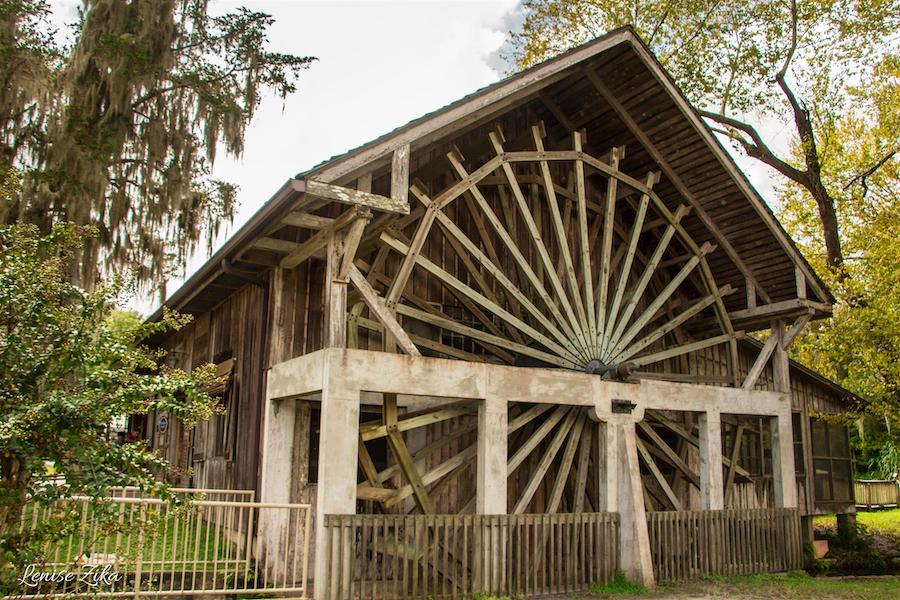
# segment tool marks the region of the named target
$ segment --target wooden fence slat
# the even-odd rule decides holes
[[[711,511],[664,511],[648,513],[648,530],[654,570],[659,582],[688,580],[704,575],[721,574],[738,575],[774,571],[785,571],[800,568],[802,561],[802,547],[798,509],[767,508],[763,509],[730,509]]]

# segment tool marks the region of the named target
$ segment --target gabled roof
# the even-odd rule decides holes
[[[477,91],[348,152],[332,158],[286,182],[266,204],[168,300],[165,305],[187,312],[200,313],[217,304],[228,292],[245,284],[247,280],[234,272],[233,262],[248,246],[279,222],[303,194],[305,179],[350,186],[362,174],[390,168],[392,153],[409,144],[412,156],[448,141],[517,107],[549,97],[547,119],[568,120],[568,116],[583,113],[576,125],[595,129],[601,135],[590,134],[589,139],[610,139],[609,147],[627,142],[632,170],[651,168],[661,159],[670,166],[659,188],[659,196],[674,207],[690,195],[695,209],[684,225],[697,242],[711,241],[723,249],[709,257],[717,282],[743,289],[749,279],[758,282],[760,301],[773,309],[755,320],[748,312],[741,326],[754,327],[774,316],[812,307],[821,317],[835,300],[797,249],[772,212],[636,33],[629,27],[616,30],[547,61]],[[797,305],[795,274],[807,283],[810,300]],[[615,108],[592,80],[598,80],[612,98]],[[742,294],[732,294],[731,302],[743,303]],[[732,304],[728,309],[738,314],[743,305]],[[150,319],[159,318],[160,309]]]

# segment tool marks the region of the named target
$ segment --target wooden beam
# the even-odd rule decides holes
[[[600,272],[598,276],[597,313],[597,325],[602,334],[603,346],[609,341],[608,331],[611,325],[607,321],[607,304],[610,274],[612,240],[615,221],[615,211],[618,182],[617,176],[610,174],[607,181],[607,188],[606,201],[603,220],[603,228],[600,258]],[[624,156],[624,147],[611,149],[609,166],[615,174],[619,171],[619,162]]]
[[[342,348],[346,346],[347,334],[346,324],[347,298],[347,283],[337,278],[341,260],[341,239],[343,235],[339,232],[329,232],[326,244],[326,263],[324,279],[324,306],[325,310],[324,321],[324,348]]]
[[[421,354],[397,321],[393,314],[386,307],[366,279],[355,265],[351,264],[349,270],[349,276],[350,280],[359,292],[367,306],[396,340],[405,353],[411,356],[421,356]]]
[[[725,488],[724,501],[726,505],[730,502],[733,490],[735,467],[740,456],[740,452],[744,429],[744,424],[739,424],[736,429],[733,441],[732,450],[730,458],[731,465],[729,466],[725,483]]]
[[[290,226],[308,229],[320,230],[329,226],[333,223],[333,219],[328,217],[324,217],[296,211],[288,214],[282,219],[282,223]]]
[[[582,433],[587,417],[583,415],[579,415],[568,436],[568,440],[556,473],[556,477],[547,502],[544,513],[550,514],[558,512],[559,507],[564,489],[581,439]]]
[[[802,331],[812,318],[812,311],[808,312],[808,313],[797,318],[785,335],[781,343],[782,349],[787,350],[796,338]]]
[[[581,437],[581,443],[579,447],[578,465],[576,471],[576,478],[574,490],[574,503],[573,512],[578,513],[583,512],[589,473],[589,467],[592,451],[592,446],[593,432],[597,425],[592,421],[588,420],[585,424],[585,430]]]
[[[619,352],[612,358],[611,362],[616,363],[624,361],[645,348],[682,324],[715,302],[716,296],[724,296],[733,292],[733,288],[728,284],[713,294],[696,302],[692,305],[644,337]]]
[[[397,428],[398,421],[397,416],[397,395],[392,393],[385,393],[383,399],[383,418],[388,436],[388,442],[402,472],[412,488],[417,504],[424,514],[433,514],[435,510],[431,499],[400,432]]]
[[[567,407],[568,414],[560,427],[559,427],[536,467],[512,509],[511,514],[523,514],[533,498],[536,491],[546,475],[575,421],[577,409]]]
[[[564,405],[558,405],[554,410],[532,433],[522,446],[520,446],[509,460],[507,466],[507,476],[511,476],[531,453],[543,440],[571,409],[571,407]]]
[[[642,226],[645,219],[650,198],[648,194],[642,194],[636,213],[635,219],[633,223],[627,246],[624,245],[620,248],[626,248],[621,265],[617,284],[604,321],[608,325],[604,329],[602,347],[607,346],[610,336],[609,329],[615,325],[613,321],[617,316],[634,259],[638,249],[638,243],[642,230]],[[646,179],[647,188],[652,188],[658,179],[658,173],[650,172]]]
[[[742,388],[746,390],[753,389],[758,379],[763,372],[767,363],[779,341],[779,336],[772,332],[760,352],[756,360],[750,369],[747,376],[744,381]]]
[[[664,493],[668,501],[676,511],[682,510],[682,505],[669,484],[661,472],[640,438],[636,438],[637,448],[641,458],[650,471],[657,483]]]
[[[621,351],[652,319],[656,313],[674,293],[678,287],[690,274],[702,259],[702,256],[711,251],[714,247],[706,242],[701,249],[702,254],[689,260],[648,305],[640,317],[636,319],[626,331],[617,337],[611,339],[613,354]],[[709,297],[713,303],[722,298],[715,288]],[[619,333],[622,328],[618,325],[614,335]]]
[[[272,252],[284,253],[288,253],[296,251],[302,245],[298,243],[275,238],[263,237],[254,241],[252,245],[255,248]]]
[[[426,486],[430,485],[453,472],[457,469],[462,468],[474,462],[477,455],[477,446],[473,444],[436,467],[430,471],[421,476],[422,483]],[[392,496],[383,502],[385,508],[389,508],[401,502],[414,493],[411,485],[406,485],[393,492]]]
[[[363,233],[369,221],[367,218],[357,218],[348,228],[348,230],[342,241],[342,259],[337,278],[342,281],[346,281],[349,275]]]
[[[408,143],[395,149],[392,155],[391,178],[391,199],[402,205],[406,205],[408,210],[409,172],[410,150],[410,146]]]
[[[398,418],[396,425],[396,430],[401,432],[441,422],[453,418],[472,413],[474,404],[471,400],[458,401],[420,414],[406,415],[402,418]],[[364,424],[360,426],[360,437],[365,441],[386,437],[388,433],[387,425],[378,423],[373,424]]]
[[[560,216],[559,203],[555,193],[553,182],[548,163],[544,161],[539,161],[539,166],[544,183],[551,220],[564,268],[564,274],[574,301],[582,331],[588,328],[588,323],[577,282],[566,229]],[[544,151],[542,136],[542,124],[532,126],[531,130],[536,150],[540,153]],[[527,204],[519,202],[520,210],[527,210]],[[540,239],[540,232],[535,230],[536,242]],[[590,342],[585,340],[583,344],[590,348]],[[529,217],[531,214],[528,209]]]
[[[669,463],[684,475],[685,478],[698,489],[700,489],[700,478],[698,474],[694,473],[684,461],[656,432],[646,421],[641,421],[636,424],[663,455]]]
[[[372,215],[367,209],[355,207],[343,213],[331,223],[328,227],[324,228],[304,242],[293,249],[288,256],[284,257],[279,265],[283,268],[292,268],[313,256],[327,245],[334,234],[358,218],[368,218]]]
[[[578,224],[580,247],[580,259],[582,271],[582,291],[589,322],[590,345],[596,349],[598,345],[597,337],[598,333],[594,292],[594,288],[590,249],[590,238],[588,228],[586,185],[583,161],[575,161],[575,189],[578,219]],[[580,153],[583,149],[583,132],[573,131],[572,136],[573,150]]]
[[[670,223],[658,242],[653,254],[647,263],[640,277],[630,291],[628,299],[619,314],[611,315],[607,328],[613,332],[609,335],[604,334],[604,341],[607,346],[614,340],[618,340],[637,306],[656,268],[675,233],[675,224]],[[675,212],[675,219],[680,220],[687,212],[687,207],[681,205]]]
[[[632,360],[635,365],[642,366],[698,350],[715,345],[726,343],[744,336],[744,332],[740,331],[733,334],[725,334],[690,343],[685,344],[648,355],[641,356]]]
[[[409,213],[409,203],[402,198],[396,199],[319,181],[307,179],[305,183],[306,193],[312,196],[344,204],[367,208],[383,212],[405,215]]]

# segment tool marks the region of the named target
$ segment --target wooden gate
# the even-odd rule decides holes
[[[325,585],[327,599],[468,598],[479,592],[518,596],[534,594],[582,591],[594,584],[609,581],[617,567],[618,515],[613,512],[545,515],[327,515],[325,521],[328,544],[329,570]]]

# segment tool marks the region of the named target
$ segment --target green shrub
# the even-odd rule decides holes
[[[589,589],[589,592],[594,595],[639,595],[647,593],[647,589],[644,586],[628,581],[622,571],[616,570],[611,581],[604,584],[596,584]]]

